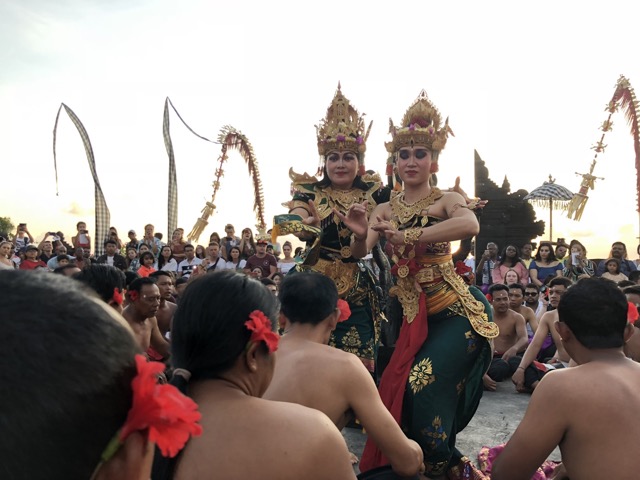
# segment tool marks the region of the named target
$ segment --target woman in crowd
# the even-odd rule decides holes
[[[0,270],[14,270],[15,266],[14,262],[10,258],[13,251],[13,244],[9,241],[2,241],[0,244]]]
[[[497,263],[492,272],[492,277],[493,283],[502,283],[508,270],[515,270],[521,280],[517,283],[521,283],[524,286],[529,283],[529,272],[519,255],[518,249],[513,245],[507,245],[501,254]]]
[[[390,191],[383,187],[379,177],[365,176],[364,157],[368,133],[365,129],[364,119],[343,95],[339,86],[325,117],[317,128],[318,151],[321,157],[323,177],[318,181],[314,176],[291,174],[295,194],[289,205],[291,214],[299,215],[302,219],[302,225],[309,230],[297,235],[307,242],[307,249],[302,255],[304,262],[296,266],[296,270],[314,270],[329,276],[335,281],[340,297],[348,302],[351,310],[349,319],[338,324],[328,344],[357,355],[370,372],[374,373],[380,334],[380,309],[373,275],[363,262],[352,255],[350,245],[352,233],[336,212],[346,213],[352,205],[367,202],[369,212],[379,203],[389,200]],[[280,228],[280,234],[290,233],[285,229]]]
[[[183,237],[184,233],[184,229],[180,228],[176,228],[172,234],[170,245],[171,251],[176,262],[176,270],[178,263],[185,259],[184,248],[188,243]]]
[[[271,401],[260,398],[270,384],[274,370],[278,336],[274,331],[278,314],[277,299],[264,286],[244,275],[229,270],[199,277],[184,292],[174,319],[172,334],[172,352],[177,374],[189,379],[186,388],[188,395],[199,404],[203,429],[202,436],[190,440],[177,463],[174,478],[200,478],[207,472],[215,472],[215,477],[232,480],[253,478],[306,479],[355,479],[345,442],[340,433],[323,413],[295,404]],[[247,461],[247,452],[251,452],[251,461]]]
[[[221,245],[221,239],[220,235],[216,232],[213,232],[210,236],[209,243],[216,242],[219,244],[217,245]]]
[[[395,265],[392,270],[398,284],[390,291],[400,299],[404,316],[395,350],[380,382],[380,393],[384,403],[409,437],[420,443],[425,456],[426,474],[429,478],[463,478],[462,469],[473,469],[472,465],[459,456],[455,448],[456,434],[467,425],[477,408],[482,392],[482,377],[491,359],[490,339],[498,335],[497,326],[489,321],[490,307],[485,297],[477,288],[468,286],[454,270],[450,242],[477,235],[479,228],[478,221],[462,196],[455,192],[443,192],[431,185],[431,175],[437,171],[440,151],[444,148],[450,130],[447,122],[441,123],[440,115],[423,91],[406,112],[401,124],[390,128],[392,141],[386,146],[394,161],[396,172],[403,181],[404,190],[389,202],[376,207],[367,225],[367,204],[355,204],[350,207],[347,215],[339,215],[354,233],[350,251],[358,258],[364,257],[382,236],[387,239],[387,253]],[[360,464],[362,472],[381,465],[387,461],[373,444],[368,442]]]
[[[510,269],[506,271],[506,272],[501,283],[503,283],[506,285],[510,285],[515,283],[519,283],[522,284],[521,280],[517,271],[513,269]]]
[[[286,240],[282,247],[282,251],[284,255],[284,258],[278,261],[278,269],[281,273],[285,274],[289,272],[295,265],[295,260],[292,256],[292,243]]]
[[[159,255],[157,265],[158,270],[167,271],[177,273],[178,263],[174,255],[172,246],[166,245],[162,247]]]
[[[249,227],[242,230],[239,246],[241,253],[241,257],[244,261],[256,253],[256,247],[252,231]]]
[[[570,278],[572,281],[576,282],[581,279],[591,277],[595,275],[596,267],[595,263],[587,258],[587,249],[577,240],[572,240],[570,243],[570,253],[565,262],[565,266],[563,270],[563,276]]]
[[[116,228],[112,226],[112,227],[109,228],[109,238],[110,240],[114,240],[116,243],[116,247],[119,254],[122,251],[123,243],[120,238],[119,239],[118,233]]]
[[[197,245],[195,249],[195,257],[200,259],[204,259],[206,256],[206,252],[205,247],[201,245]]]
[[[88,233],[87,227],[85,222],[81,221],[76,224],[77,229],[77,233],[75,237],[74,235],[71,240],[73,248],[81,247],[89,249],[91,252],[91,239]]]
[[[529,271],[531,282],[536,284],[539,287],[543,286],[548,277],[562,276],[563,266],[561,262],[557,260],[552,244],[549,242],[541,242],[533,261],[531,262]]]
[[[229,261],[226,262],[225,269],[229,270],[242,271],[246,264],[246,260],[241,258],[241,250],[240,246],[232,246],[229,251]]]

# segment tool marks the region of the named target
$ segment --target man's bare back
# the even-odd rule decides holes
[[[177,304],[167,301],[163,301],[160,305],[158,310],[156,314],[157,324],[162,336],[166,338],[166,334],[170,331],[173,317],[177,308]]]

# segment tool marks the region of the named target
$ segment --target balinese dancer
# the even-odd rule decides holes
[[[453,191],[443,192],[431,184],[431,177],[438,169],[438,158],[451,132],[447,120],[442,125],[440,115],[423,91],[406,112],[400,126],[389,128],[393,139],[387,145],[405,189],[388,203],[378,205],[369,216],[367,203],[352,205],[346,215],[338,214],[338,219],[354,233],[350,253],[357,258],[365,256],[382,234],[387,240],[387,252],[394,266],[392,271],[398,283],[392,290],[401,303],[404,317],[394,353],[381,379],[380,392],[382,399],[408,436],[420,444],[425,455],[426,475],[431,478],[471,478],[469,470],[471,466],[455,449],[456,434],[466,426],[476,411],[483,389],[482,377],[491,359],[490,339],[498,336],[498,328],[490,319],[490,306],[478,288],[468,286],[456,272],[451,259],[450,242],[476,235],[479,230],[478,221],[462,195]],[[387,463],[376,447],[368,442],[359,468],[364,471]]]
[[[346,213],[353,205],[366,204],[367,213],[371,212],[377,204],[388,201],[390,190],[384,187],[378,175],[366,175],[364,168],[364,157],[369,130],[365,130],[365,121],[342,93],[339,85],[325,118],[316,127],[321,166],[319,170],[324,176],[318,181],[315,177],[289,172],[293,183],[294,197],[288,204],[291,215],[277,216],[273,235],[294,233],[307,242],[307,248],[302,256],[304,261],[295,267],[293,271],[314,270],[329,276],[335,281],[340,297],[349,303],[351,314],[348,320],[339,324],[329,340],[331,345],[358,356],[370,372],[374,372],[380,333],[381,312],[375,286],[375,277],[365,263],[355,258],[351,252],[352,232],[342,221],[336,212]]]

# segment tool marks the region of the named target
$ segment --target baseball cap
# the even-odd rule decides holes
[[[38,251],[39,250],[37,246],[33,244],[29,244],[25,249],[25,253],[27,251],[34,250]]]
[[[135,230],[129,230],[128,233],[129,234],[133,233],[134,235],[136,234]]]

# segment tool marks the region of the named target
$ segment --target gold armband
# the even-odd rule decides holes
[[[415,244],[419,239],[422,234],[422,229],[420,228],[411,228],[413,229],[408,229],[404,230],[404,243],[407,244]]]

